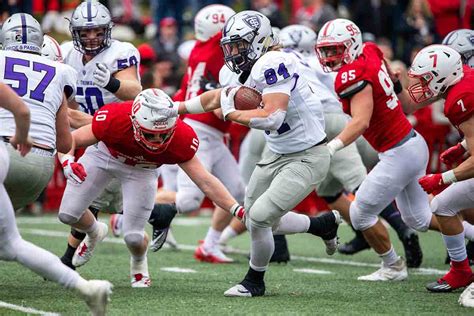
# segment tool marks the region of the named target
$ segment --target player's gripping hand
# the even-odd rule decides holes
[[[102,63],[96,63],[96,68],[93,74],[93,83],[97,86],[104,88],[107,86],[111,78],[111,73],[108,69],[106,65]]]
[[[440,158],[442,162],[448,166],[461,162],[465,153],[466,153],[466,149],[460,144],[462,143],[458,143],[458,144],[449,148],[443,152],[441,153]]]
[[[436,195],[440,193],[450,185],[449,183],[447,184],[444,183],[442,176],[440,173],[436,173],[438,174],[429,174],[424,176],[418,180],[419,184],[420,184],[424,191],[430,194]]]
[[[85,179],[87,175],[84,168],[82,164],[75,162],[74,161],[74,157],[70,155],[64,155],[60,160],[62,165],[64,174],[67,179],[76,184],[81,184]]]
[[[234,98],[237,92],[240,87],[231,87],[227,88],[223,88],[221,91],[220,98],[221,107],[224,118],[224,119],[231,113],[235,111],[236,111],[235,106]]]

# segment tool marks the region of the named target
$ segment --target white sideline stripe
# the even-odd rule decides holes
[[[299,261],[310,262],[332,264],[361,267],[370,267],[379,268],[381,264],[368,263],[348,260],[344,260],[325,258],[320,258],[301,256],[291,255],[292,260],[297,260]],[[47,230],[20,228],[20,233],[53,237],[66,237],[70,234],[68,232]],[[447,271],[433,268],[414,268],[409,270],[415,274],[432,275],[443,275],[447,273]],[[105,237],[104,242],[118,244],[124,244],[123,239]],[[194,251],[198,245],[192,245],[178,244],[178,249]],[[248,255],[248,250],[244,250],[233,248],[236,249],[230,253]],[[165,244],[164,247],[170,247]]]
[[[2,301],[0,301],[0,308],[5,308],[17,311],[23,312],[27,314],[33,314],[49,316],[59,316],[61,315],[57,313],[47,312],[28,307],[21,306],[9,303]]]
[[[187,268],[171,267],[162,267],[164,268],[160,268],[160,270],[168,272],[185,273],[195,273],[198,271],[191,269]]]
[[[304,268],[300,269],[293,269],[294,272],[306,273],[315,274],[332,274],[332,272],[324,270],[320,270],[307,268]]]

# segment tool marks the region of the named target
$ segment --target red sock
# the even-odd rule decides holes
[[[445,280],[453,289],[464,287],[470,284],[473,280],[473,274],[471,269],[469,265],[469,261],[467,258],[461,262],[451,261],[451,267],[449,271],[446,275],[441,278],[441,280]]]

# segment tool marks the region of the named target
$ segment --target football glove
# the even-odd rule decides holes
[[[64,175],[67,179],[73,183],[77,184],[81,184],[85,179],[87,175],[84,168],[82,164],[75,162],[74,161],[74,157],[70,155],[64,155],[61,159]]]
[[[430,194],[436,195],[440,193],[450,185],[450,183],[446,184],[443,180],[442,175],[439,173],[435,174],[429,174],[424,176],[418,180],[419,184],[420,184],[424,191]]]
[[[93,74],[93,83],[97,86],[104,88],[106,87],[109,82],[111,78],[111,73],[108,69],[106,65],[102,63],[96,63],[96,68]]]
[[[225,120],[227,116],[227,115],[235,111],[236,111],[234,102],[234,98],[237,92],[240,87],[230,87],[228,88],[224,88],[221,90],[220,99],[221,107],[223,114]]]
[[[440,158],[442,162],[448,166],[461,162],[465,153],[466,153],[466,149],[460,144],[462,143],[458,143],[458,144],[449,148],[443,152],[441,153]]]

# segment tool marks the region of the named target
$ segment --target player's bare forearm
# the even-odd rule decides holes
[[[180,167],[191,179],[209,199],[210,199],[218,206],[226,210],[230,210],[233,205],[237,203],[224,186],[218,179],[207,171],[196,156],[190,160],[186,162],[179,164]]]
[[[474,120],[474,116],[459,125],[459,128],[465,137],[464,139],[467,143],[468,153],[471,155],[457,167],[453,170],[457,181],[460,181],[472,178],[474,178]]]
[[[70,109],[68,109],[68,112],[69,122],[72,128],[77,129],[81,127],[92,123],[92,118],[94,117],[90,115],[81,111]]]
[[[0,106],[6,109],[12,113],[14,117],[16,126],[16,135],[22,139],[26,139],[27,137],[30,125],[30,111],[28,107],[18,95],[7,85],[0,83],[0,94],[2,97],[2,101],[0,104]]]
[[[74,141],[73,143],[75,148],[83,148],[97,143],[98,141],[92,131],[92,124],[88,124],[74,131],[72,134]]]
[[[72,136],[71,134],[68,113],[68,102],[66,97],[64,94],[63,98],[62,103],[56,115],[56,147],[59,152],[67,152],[71,150],[72,144]]]
[[[365,88],[353,96],[350,101],[351,115],[352,118],[343,130],[337,137],[341,140],[344,145],[345,146],[349,145],[362,135],[369,126],[373,111],[373,102],[372,87],[369,83]]]
[[[198,113],[209,112],[220,108],[220,95],[222,88],[213,90],[207,91],[198,96],[185,101],[179,103],[178,112],[180,114]],[[202,111],[189,111],[189,109],[196,108],[188,105],[195,104],[199,102],[202,107]]]
[[[142,91],[142,87],[140,83],[136,80],[120,80],[120,87],[115,94],[116,97],[123,101],[132,100]]]

